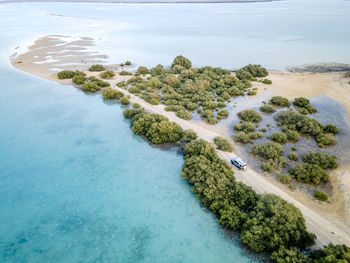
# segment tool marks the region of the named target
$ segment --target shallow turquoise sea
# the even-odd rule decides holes
[[[259,262],[241,246],[237,236],[222,229],[213,215],[201,207],[196,197],[191,193],[189,185],[180,178],[183,160],[177,149],[165,150],[152,147],[140,137],[132,135],[129,122],[122,117],[123,106],[104,102],[99,95],[87,95],[71,86],[50,82],[13,69],[8,60],[17,45],[26,46],[38,37],[50,34],[92,36],[98,38],[98,48],[106,52],[114,63],[130,59],[136,63],[150,66],[160,63],[169,64],[174,56],[181,53],[191,58],[196,66],[208,64],[233,68],[252,62],[279,69],[296,62],[340,61],[349,62],[349,2],[321,0],[315,6],[304,0],[255,4],[195,5],[125,5],[103,4],[31,3],[0,4],[0,236],[0,262],[203,262]],[[300,4],[293,7],[293,1]],[[320,27],[324,30],[316,31]]]
[[[117,104],[104,103],[99,95],[87,95],[69,85],[63,85],[36,78],[1,66],[0,127],[0,262],[224,262],[251,262],[255,261],[239,244],[235,237],[231,237],[221,229],[212,215],[200,206],[187,184],[180,177],[183,158],[176,150],[164,150],[152,147],[140,137],[133,135],[129,126],[129,122],[122,117],[122,107]]]

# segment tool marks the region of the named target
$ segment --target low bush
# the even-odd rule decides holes
[[[288,140],[287,135],[285,133],[279,132],[275,132],[271,137],[271,139],[279,143],[282,143],[283,144],[287,142]]]
[[[177,116],[183,119],[187,120],[191,120],[192,115],[191,114],[191,113],[185,110],[177,110],[176,112],[176,116]]]
[[[148,71],[147,67],[141,66],[139,68],[138,66],[137,73],[143,75],[149,74],[149,69]]]
[[[310,114],[318,112],[316,111],[318,110],[310,105],[310,101],[307,98],[301,97],[297,98],[296,98],[293,103],[294,106],[301,108],[300,111],[303,114],[311,113]]]
[[[319,200],[324,202],[328,201],[328,197],[327,193],[326,193],[322,191],[317,191],[314,193],[314,197]],[[350,257],[349,258],[350,260]]]
[[[126,66],[130,66],[132,64],[131,61],[127,61],[124,63]]]
[[[339,130],[338,129],[335,125],[329,124],[324,127],[324,132],[327,133],[332,133],[334,135],[338,134]]]
[[[177,65],[183,67],[185,69],[190,69],[192,66],[192,62],[187,58],[181,55],[180,55],[176,57],[175,58],[173,62],[171,67],[173,68]]]
[[[337,141],[334,139],[333,134],[327,133],[329,134],[320,133],[322,134],[317,135],[316,137],[316,141],[319,147],[322,148],[326,146],[329,146],[337,144]]]
[[[218,136],[214,138],[214,142],[218,148],[219,149],[223,151],[230,152],[234,151],[233,150],[233,147],[231,142],[228,140],[222,137]]]
[[[83,85],[85,83],[86,79],[86,77],[82,75],[75,75],[72,80],[74,84],[79,85]]]
[[[238,117],[243,120],[245,121],[256,122],[260,122],[262,119],[261,115],[257,112],[258,111],[248,109],[248,110],[243,111],[238,113]]]
[[[130,101],[129,98],[124,96],[124,97],[121,98],[120,101],[123,105],[129,105]]]
[[[117,90],[111,88],[107,88],[103,90],[102,91],[102,95],[104,99],[109,100],[118,99],[118,100],[124,96],[125,95],[121,92]]]
[[[105,67],[101,65],[97,64],[90,66],[89,71],[93,72],[97,72],[104,71],[105,69]]]
[[[62,71],[58,73],[57,74],[58,79],[70,79],[74,77],[75,76],[75,72],[73,71],[67,70],[63,70],[65,71]]]
[[[115,73],[113,71],[109,70],[110,71],[105,71],[101,73],[100,72],[100,77],[103,79],[110,79],[114,77],[115,75]]]
[[[249,90],[247,93],[248,96],[252,96],[257,94],[257,91],[255,90]]]
[[[126,71],[123,71],[119,72],[119,75],[123,76],[127,76],[134,75],[130,72]]]
[[[292,167],[289,171],[292,177],[296,179],[298,182],[314,184],[314,185],[318,185],[321,183],[330,181],[329,180],[329,175],[325,172],[323,168],[315,164],[310,164],[306,163],[308,164],[299,164]]]
[[[263,79],[262,83],[268,85],[272,84],[272,81],[268,79],[264,78],[266,79]]]
[[[275,96],[270,99],[270,104],[282,107],[287,107],[287,108],[291,106],[291,102],[286,98],[279,96]]]
[[[276,111],[275,108],[270,105],[265,105],[260,107],[260,111],[264,112],[265,113],[274,113]]]
[[[286,135],[289,142],[297,142],[299,140],[300,136],[298,132],[297,131],[286,129],[288,130],[284,130],[284,132]]]
[[[297,161],[299,159],[299,155],[297,153],[293,152],[291,152],[288,157],[289,159],[289,160],[293,161]]]
[[[95,84],[101,87],[102,88],[111,86],[110,85],[110,83],[99,79],[95,77],[90,77],[89,80]]]
[[[95,83],[93,82],[88,82],[84,84],[83,83],[82,89],[83,91],[88,92],[93,92],[93,93],[98,91],[101,90],[101,87]]]
[[[250,132],[254,132],[256,129],[255,124],[251,122],[244,121],[234,126],[234,130],[238,131],[242,131],[246,133]]]
[[[335,155],[328,155],[327,153],[319,152],[308,152],[302,158],[305,163],[314,164],[319,166],[323,168],[324,169],[334,169],[338,167],[337,158]]]
[[[236,132],[234,135],[234,139],[236,142],[240,142],[241,143],[246,144],[250,142],[250,138],[248,134],[244,132]]]
[[[282,155],[283,153],[283,149],[281,145],[276,143],[270,142],[269,143],[263,144],[256,144],[251,146],[250,148],[250,152],[255,155],[257,155],[264,159],[268,160],[272,159],[273,160],[279,159]]]
[[[218,120],[222,119],[226,119],[229,115],[229,114],[228,110],[222,110],[220,111],[219,111],[217,115],[217,119],[220,119]]]
[[[271,159],[266,162],[262,162],[261,165],[262,170],[263,170],[270,173],[274,171],[275,170],[279,170],[286,167],[287,165],[287,160],[283,157],[279,157],[275,159]]]
[[[292,178],[287,174],[279,173],[277,173],[276,176],[278,180],[284,184],[288,184],[290,183]]]

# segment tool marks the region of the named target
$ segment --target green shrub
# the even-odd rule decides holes
[[[185,110],[177,110],[176,112],[176,116],[177,116],[183,119],[187,120],[191,120],[192,115],[191,114],[191,113]]]
[[[257,77],[266,77],[268,74],[267,70],[260,65],[254,65],[250,64],[236,71],[236,76],[240,79],[245,79],[252,80]]]
[[[129,98],[124,96],[124,97],[121,98],[120,101],[123,105],[129,105],[130,103],[130,102]]]
[[[90,82],[92,82],[102,88],[107,87],[111,86],[109,85],[111,84],[107,82],[96,78],[97,77],[91,77],[89,78]]]
[[[271,260],[272,258],[273,262],[280,263],[311,263],[310,259],[304,254],[298,250],[294,247],[293,247],[289,249],[282,247],[279,248],[279,249],[275,251],[271,254]]]
[[[223,110],[219,111],[217,115],[217,119],[226,119],[229,115],[229,114],[228,110]]]
[[[299,182],[308,183],[316,185],[318,185],[323,182],[328,182],[329,180],[329,175],[325,172],[323,168],[315,164],[310,164],[306,163],[308,164],[299,164],[292,167],[289,171],[292,177],[296,179]]]
[[[86,79],[86,77],[82,75],[75,75],[72,80],[74,84],[79,85],[83,85],[85,83]]]
[[[324,127],[324,132],[327,133],[332,133],[334,135],[338,134],[338,132],[339,132],[337,127],[335,125],[329,124]]]
[[[324,247],[323,249],[319,249],[314,251],[310,254],[310,258],[314,261],[312,262],[321,263],[342,263],[349,262],[350,260],[350,248],[345,245],[334,245],[330,243],[329,245]]]
[[[311,113],[310,114],[317,112],[316,108],[315,108],[310,105],[310,101],[306,98],[302,97],[299,97],[294,100],[293,105],[297,106],[297,107],[301,108],[300,112],[303,114]]]
[[[58,79],[70,79],[74,77],[75,73],[75,72],[69,70],[65,70],[60,72],[57,74]]]
[[[90,66],[89,71],[93,72],[97,72],[104,71],[105,69],[105,67],[101,65],[97,64]]]
[[[182,136],[181,141],[187,143],[192,142],[190,141],[196,140],[198,136],[197,135],[193,130],[184,130]]]
[[[293,161],[297,161],[299,159],[299,155],[297,153],[293,152],[291,152],[288,157],[289,159],[289,160]]]
[[[180,55],[176,57],[175,58],[172,64],[172,68],[177,65],[178,65],[184,68],[185,69],[190,69],[192,66],[192,62],[188,59],[181,55]]]
[[[105,71],[101,73],[100,72],[100,77],[103,79],[110,79],[114,77],[115,75],[115,73],[114,72],[109,70],[110,71]]]
[[[102,95],[104,99],[109,100],[118,99],[118,100],[124,96],[125,95],[121,92],[117,90],[111,88],[107,88],[103,90],[102,91]]]
[[[141,66],[139,68],[138,66],[137,73],[143,75],[149,74],[149,69],[148,71],[147,67]]]
[[[282,107],[289,107],[291,106],[291,102],[286,98],[279,96],[275,96],[270,99],[270,104],[276,105]]]
[[[326,146],[334,145],[337,144],[337,141],[334,139],[333,134],[327,133],[329,134],[320,133],[322,134],[317,135],[316,137],[316,141],[319,147],[322,148]]]
[[[222,137],[218,136],[214,138],[214,142],[218,147],[220,150],[228,152],[232,152],[233,151],[233,147],[230,141]]]
[[[126,71],[121,71],[119,74],[119,75],[123,76],[127,76],[134,75],[130,72]]]
[[[286,111],[282,111],[278,113],[274,116],[274,118],[278,125],[284,127],[284,129],[296,130],[304,134],[306,134],[315,137],[320,134],[323,133],[323,125],[315,119],[312,119],[299,113],[294,110],[288,110]]]
[[[133,118],[137,115],[144,113],[144,109],[142,108],[136,108],[132,109],[125,109],[123,112],[124,117],[129,118]]]
[[[286,143],[288,140],[287,135],[285,133],[279,132],[275,132],[271,137],[271,139],[277,142],[285,144],[283,143]]]
[[[246,144],[250,142],[250,138],[248,134],[244,132],[238,132],[234,134],[234,139],[236,142],[240,142],[241,143]]]
[[[238,113],[238,117],[243,120],[245,121],[256,122],[260,122],[262,119],[261,115],[257,112],[258,111],[248,109],[248,110],[243,111]]]
[[[286,135],[289,142],[297,142],[299,140],[300,136],[298,132],[296,131],[287,129],[287,130],[284,131],[284,132]]]
[[[272,84],[272,81],[268,79],[264,78],[266,79],[263,79],[262,83],[268,85]]]
[[[153,76],[159,76],[164,74],[165,72],[165,70],[163,66],[159,64],[160,65],[158,65],[150,70],[150,74]]]
[[[263,144],[256,144],[251,146],[250,148],[250,152],[255,155],[257,155],[263,158],[264,159],[268,160],[272,159],[273,160],[278,159],[281,157],[283,153],[283,149],[281,145],[276,143],[270,142],[269,143]]]
[[[126,66],[130,66],[132,64],[131,61],[126,61],[125,64]]]
[[[132,116],[132,131],[137,134],[145,136],[154,144],[175,143],[181,139],[183,134],[182,128],[177,124],[173,122],[169,122],[169,120],[162,115],[145,113],[143,112],[140,113],[140,109],[128,109],[124,114],[124,115]],[[186,135],[193,136],[193,134],[188,134]]]
[[[318,165],[324,169],[334,169],[338,167],[337,158],[335,155],[328,155],[327,153],[319,152],[307,152],[303,157],[303,161],[306,163]]]
[[[222,108],[226,107],[226,106],[225,102],[220,101],[217,103],[217,107]]]
[[[314,193],[314,197],[319,200],[324,202],[328,201],[328,197],[327,193],[326,193],[322,191],[317,191]]]
[[[126,88],[124,87],[128,84],[125,82],[125,80],[118,82],[116,85],[121,88]]]
[[[263,133],[259,132],[250,132],[248,133],[247,133],[249,137],[251,140],[252,141],[256,140],[257,139],[262,137],[263,135]]]
[[[276,175],[279,181],[284,184],[288,184],[290,183],[292,178],[287,174],[279,173],[276,174]]]
[[[260,107],[260,111],[264,112],[265,113],[274,113],[276,111],[275,108],[270,105],[265,105]]]
[[[93,92],[93,93],[98,91],[101,90],[101,87],[95,83],[93,82],[88,82],[84,84],[83,83],[82,89],[83,91],[88,92]]]
[[[257,91],[255,90],[249,90],[247,93],[248,96],[252,96],[257,94]]]
[[[279,170],[286,167],[287,165],[287,160],[283,157],[279,157],[275,159],[271,159],[266,162],[262,162],[261,165],[262,170],[263,170],[270,173],[274,171],[275,170]]]

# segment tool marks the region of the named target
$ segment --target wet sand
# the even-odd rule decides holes
[[[332,173],[332,183],[337,190],[331,198],[331,203],[323,203],[316,201],[311,197],[298,190],[292,191],[271,177],[260,174],[252,169],[242,172],[235,170],[236,179],[252,187],[259,193],[273,193],[296,205],[304,214],[308,229],[318,236],[317,245],[325,245],[330,242],[338,244],[343,243],[350,246],[350,167],[340,167]],[[72,69],[86,70],[90,64],[105,62],[106,56],[100,54],[87,51],[88,48],[93,46],[93,40],[89,38],[72,38],[60,36],[47,36],[36,41],[25,54],[11,56],[13,65],[19,69],[50,80],[58,81],[65,84],[71,84],[71,80],[60,81],[56,77],[57,70]],[[274,83],[268,86],[260,83],[254,83],[259,89],[260,94],[267,91],[273,95],[281,95],[291,99],[299,96],[314,97],[322,94],[327,95],[339,101],[345,105],[350,119],[350,85],[346,84],[349,80],[343,79],[343,73],[298,74],[270,73],[269,77]],[[114,85],[122,79],[130,78],[117,74],[115,78],[109,81],[112,87],[130,95],[132,104],[137,102],[149,112],[161,114],[180,125],[185,129],[193,129],[199,137],[212,142],[214,137],[219,136],[231,137],[226,127],[219,124],[214,126],[201,122],[189,121],[178,118],[175,113],[165,111],[164,105],[151,105],[140,98]],[[221,157],[227,161],[236,156],[238,152],[230,153],[218,151]],[[85,72],[90,76],[98,73]],[[110,67],[115,69],[115,65]]]

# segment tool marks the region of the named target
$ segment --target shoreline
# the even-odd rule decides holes
[[[345,215],[341,215],[337,210],[341,210],[345,207],[349,209],[348,205],[340,199],[341,207],[334,207],[334,204],[319,204],[314,201],[310,202],[311,198],[303,196],[303,193],[299,191],[291,191],[273,179],[260,174],[250,168],[248,171],[242,172],[235,170],[235,175],[236,179],[250,186],[259,193],[272,193],[279,196],[298,207],[302,212],[305,218],[308,230],[318,235],[317,242],[319,246],[326,245],[330,242],[338,244],[342,243],[350,245],[350,235],[349,218],[346,218],[346,213],[343,211]],[[341,77],[340,73],[322,73],[314,74],[306,73],[300,74],[274,73],[270,73],[269,77],[274,83],[268,87],[270,92],[285,96],[294,98],[296,93],[300,95],[306,93],[308,97],[320,93],[329,95],[322,92],[331,90],[329,87],[336,80],[339,86]],[[166,117],[171,121],[178,123],[183,129],[192,129],[197,133],[199,138],[202,138],[212,143],[214,137],[221,136],[230,138],[227,129],[223,129],[225,126],[218,124],[214,126],[201,122],[188,121],[177,117],[174,112],[167,112],[164,105],[152,105],[123,89],[114,86],[116,83],[123,79],[131,78],[118,75],[114,79],[108,80],[113,88],[118,90],[130,96],[130,101],[141,105],[147,111],[151,113],[157,113]],[[61,81],[56,78],[54,71],[50,71],[50,68],[56,68],[60,65],[57,61],[48,63],[38,64],[34,63],[38,61],[33,57],[37,55],[39,60],[46,56],[42,54],[44,49],[41,48],[37,49],[31,46],[28,52],[19,56],[11,62],[14,67],[21,70],[41,77],[46,79],[64,84],[72,85],[71,80],[67,80]],[[218,150],[220,157],[229,162],[229,160],[238,155],[237,150],[233,153],[222,152]],[[86,69],[86,65],[77,65],[75,68],[68,64],[67,68],[83,70]],[[340,99],[350,98],[350,90],[348,96],[339,95],[337,100],[341,102]],[[348,119],[350,119],[350,101],[345,104],[348,111]],[[259,89],[259,94],[267,86],[259,86],[259,83],[254,83]],[[336,169],[344,176],[344,172],[348,171],[350,167],[345,170]],[[337,97],[337,91],[333,91],[332,95]],[[345,196],[349,196],[350,191],[346,190]],[[90,76],[99,74],[88,72]],[[17,63],[19,57],[23,63]],[[340,85],[338,90],[346,87]],[[87,57],[92,54],[83,54]],[[61,59],[59,62],[65,64]],[[311,88],[305,89],[306,86]],[[41,52],[41,56],[37,54]],[[41,45],[46,44],[42,42]]]

